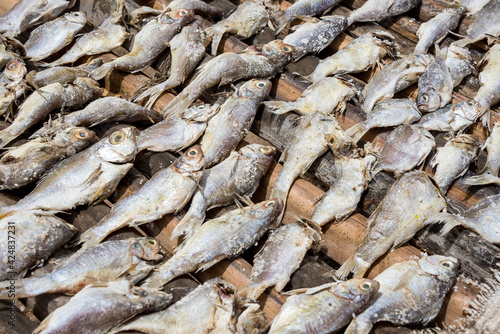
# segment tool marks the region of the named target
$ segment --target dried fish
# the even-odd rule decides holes
[[[353,255],[341,266],[336,275],[341,278],[345,278],[351,272],[357,277],[363,277],[367,270],[376,260],[390,249],[393,249],[403,244],[412,238],[414,234],[429,223],[426,219],[446,208],[446,201],[427,174],[421,171],[413,171],[405,174],[393,184],[375,211],[367,221],[368,229],[366,236]]]
[[[456,87],[464,78],[472,73],[473,68],[473,64],[470,52],[467,48],[463,48],[455,45],[451,45],[448,47],[448,51],[445,62],[449,69],[453,82],[453,86]]]
[[[24,81],[27,71],[25,64],[20,58],[14,58],[7,63],[5,68],[0,77],[0,115],[6,114],[10,111],[12,111],[12,106],[15,101],[25,93],[26,87]]]
[[[40,26],[31,32],[30,37],[24,45],[26,50],[26,57],[33,61],[42,60],[64,48],[66,45],[70,44],[75,36],[85,25],[87,20],[85,12],[70,12],[52,21],[46,23]]]
[[[19,59],[21,57],[25,56],[25,50],[24,46],[20,42],[13,38],[10,38],[1,34],[0,35],[0,69],[3,69],[6,64],[11,61],[15,59]],[[1,17],[0,20],[1,22]]]
[[[86,64],[76,67],[70,67],[60,66],[54,67],[41,71],[32,71],[27,75],[26,79],[29,84],[38,89],[39,88],[57,82],[63,85],[75,81],[79,77],[88,77],[90,72],[94,69],[102,65],[102,59],[98,58]]]
[[[486,167],[489,172],[490,173],[495,176],[499,176],[500,164],[500,122],[496,122],[494,125],[490,135],[484,143],[482,147],[485,147],[488,153],[487,162]]]
[[[232,151],[230,156],[217,165],[205,171],[200,181],[199,188],[195,193],[188,211],[173,231],[171,237],[173,239],[185,234],[189,237],[205,220],[205,214],[207,210],[218,207],[232,204],[237,197],[252,196],[259,184],[260,179],[264,176],[270,166],[276,151],[273,147],[256,144],[251,144],[240,149],[239,152]]]
[[[480,11],[475,14],[464,38],[454,42],[451,44],[463,47],[488,37],[489,45],[500,33],[500,23],[497,19],[500,14],[500,1],[496,0],[492,0],[485,5]]]
[[[144,285],[150,287],[160,287],[176,277],[197,270],[205,270],[222,260],[238,255],[252,245],[271,227],[283,208],[282,200],[276,198],[229,212],[219,217],[206,222],[198,228],[192,236],[177,247],[173,256],[164,264],[159,267],[146,281]]]
[[[457,132],[463,130],[474,123],[480,117],[483,110],[482,106],[474,100],[469,100],[447,105],[443,108],[439,109],[434,112],[423,116],[416,124],[421,126],[428,130]]]
[[[158,311],[165,308],[169,304],[173,296],[157,290],[133,286],[130,282],[124,281],[117,281],[105,284],[94,284],[87,287],[72,298],[69,302],[57,309],[52,313],[35,329],[34,333],[38,334],[59,333],[88,333],[103,334],[108,332],[112,328],[128,320],[138,314]]]
[[[483,67],[478,77],[481,85],[476,95],[475,100],[481,105],[482,105],[486,113],[483,117],[483,125],[489,124],[489,112],[488,108],[494,105],[500,101],[500,44],[494,44],[485,55],[481,62]],[[499,3],[499,10],[500,8],[500,1],[494,1]]]
[[[322,334],[333,333],[342,328],[374,301],[379,289],[380,284],[376,281],[368,279],[353,279],[348,281],[331,283],[309,289],[305,289],[304,293],[289,297],[283,305],[280,311],[273,321],[270,329],[269,334]]]
[[[380,284],[379,293],[380,297],[363,312],[355,317],[345,332],[347,334],[368,334],[375,323],[382,321],[388,321],[396,325],[418,324],[426,325],[436,317],[442,306],[444,299],[454,283],[457,275],[459,263],[457,259],[438,255],[422,257],[418,262],[413,260],[395,264],[390,267],[374,278]]]
[[[196,14],[204,16],[208,18],[215,18],[221,15],[220,9],[216,7],[206,3],[205,1],[199,0],[172,0],[165,9],[168,11],[175,11],[180,9],[193,10]]]
[[[353,11],[348,18],[348,26],[356,22],[367,22],[378,21],[405,13],[420,4],[421,0],[368,0],[359,8]]]
[[[468,15],[474,15],[478,12],[487,4],[492,0],[460,0],[459,3],[467,8]]]

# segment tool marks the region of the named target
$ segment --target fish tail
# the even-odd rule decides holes
[[[352,126],[352,127],[345,131],[346,135],[350,136],[355,144],[361,139],[368,130],[363,122],[361,122]]]
[[[56,291],[57,287],[55,282],[51,279],[47,277],[41,277],[37,278],[15,279],[10,280],[6,280],[0,283],[0,300],[5,299],[19,298],[23,298],[40,295],[44,293]]]
[[[95,80],[100,80],[106,76],[114,67],[115,66],[113,61],[106,63],[95,69],[90,72],[90,77],[94,79]]]
[[[79,236],[71,245],[72,246],[82,245],[79,251],[77,252],[82,252],[98,244],[103,240],[104,240],[107,235],[107,234],[102,235],[102,234],[95,233],[96,228],[103,225],[99,225],[86,231]]]
[[[283,189],[276,187],[276,181],[274,186],[273,184],[273,186],[269,199],[273,199],[278,198],[282,199],[284,204],[282,212],[276,220],[274,225],[274,229],[281,225],[282,220],[285,212],[286,204],[287,199],[289,190],[291,185],[286,187],[286,189]]]
[[[370,264],[358,257],[354,253],[336,272],[336,276],[341,279],[345,279],[352,271],[353,275],[353,278],[362,278],[368,269]]]
[[[448,213],[444,212],[440,213],[438,213],[433,215],[426,219],[425,224],[442,223],[444,223],[444,225],[440,232],[441,235],[445,235],[450,232],[453,228],[459,225],[463,225],[464,224],[464,220],[462,217]]]
[[[205,219],[205,211],[200,212],[196,212],[192,204],[190,209],[175,228],[171,235],[171,240],[178,238],[183,235],[186,235],[186,238],[189,238],[196,230],[200,226],[201,226]]]
[[[269,107],[269,111],[275,114],[283,114],[288,112],[294,110],[292,102],[280,101],[267,101],[262,103],[265,105],[268,109]]]
[[[3,148],[12,141],[20,135],[18,134],[13,134],[7,129],[0,131],[0,149]]]
[[[163,118],[166,119],[166,118],[181,114],[184,110],[185,111],[194,100],[194,99],[191,98],[187,92],[185,92],[186,88],[183,91],[175,97],[163,110],[162,113]]]
[[[350,324],[345,331],[344,334],[366,334],[370,333],[371,329],[372,329],[373,325],[370,321],[365,320],[362,316],[357,316],[352,320]]]
[[[489,173],[469,177],[463,180],[463,183],[470,186],[473,185],[495,184],[500,186],[500,178],[493,175]]]
[[[275,30],[275,35],[277,35],[286,27],[289,22],[288,18],[286,16],[284,11],[279,11],[272,16],[270,20],[270,25],[273,30]]]
[[[167,81],[149,88],[142,92],[138,97],[134,99],[134,102],[137,102],[146,98],[149,97],[148,101],[145,105],[145,107],[151,109],[153,105],[163,92],[168,89],[173,88],[173,84],[171,86],[168,79]]]
[[[167,283],[171,280],[177,276],[172,272],[170,271],[158,270],[160,271],[156,271],[149,277],[146,280],[142,285],[141,283],[141,287],[156,288],[160,289]],[[166,275],[163,274],[166,273]]]
[[[207,34],[207,36],[211,38],[211,55],[214,56],[217,54],[218,48],[222,38],[223,37],[225,33],[225,29],[221,29],[217,26],[215,25],[211,27],[210,27],[205,30]]]

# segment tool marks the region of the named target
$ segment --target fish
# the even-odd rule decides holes
[[[393,97],[395,93],[400,91],[418,81],[419,76],[424,72],[426,68],[431,62],[433,57],[427,54],[422,54],[418,55],[412,54],[401,59],[394,61],[375,74],[365,87],[362,93],[364,98],[362,109],[367,113],[371,112],[372,108],[377,102],[389,99]]]
[[[379,102],[374,107],[371,112],[367,114],[367,119],[354,125],[346,131],[346,134],[352,138],[354,143],[356,143],[371,129],[379,127],[386,127],[397,126],[405,124],[410,124],[420,120],[421,114],[414,100],[409,98],[405,99],[391,99]]]
[[[69,50],[64,53],[60,58],[46,65],[53,67],[75,62],[82,57],[86,55],[92,55],[101,54],[109,51],[122,45],[129,35],[123,23],[123,17],[126,11],[123,0],[112,0],[111,5],[112,9],[109,16],[94,30],[84,34],[76,40]]]
[[[221,10],[216,7],[205,2],[201,0],[173,0],[167,5],[166,10],[169,11],[175,11],[180,9],[193,10],[197,14],[210,19],[214,19],[221,15]]]
[[[105,242],[81,253],[77,253],[63,261],[53,272],[40,277],[33,277],[16,280],[15,284],[16,298],[21,298],[49,293],[74,293],[79,291],[89,284],[111,282],[122,278],[135,283],[147,276],[154,268],[153,262],[161,259],[159,243],[154,238],[148,237],[132,238]],[[7,299],[10,281],[0,282],[0,299]]]
[[[243,2],[226,18],[217,22],[212,26],[205,29],[207,37],[211,38],[211,54],[215,57],[222,37],[227,33],[232,34],[241,39],[249,38],[257,33],[265,27],[270,17],[266,8],[262,0],[251,0]]]
[[[278,315],[274,318],[268,334],[324,334],[336,332],[347,324],[367,307],[375,301],[380,284],[377,281],[369,279],[353,279],[343,282],[329,283],[305,290],[302,294],[291,295],[282,306]]]
[[[185,240],[176,248],[173,256],[163,264],[159,266],[151,276],[142,284],[147,287],[160,287],[176,277],[194,271],[205,270],[222,260],[237,256],[258,241],[267,230],[271,227],[283,208],[283,201],[276,198],[231,211],[217,218],[209,220],[200,226],[190,238]]]
[[[104,64],[91,72],[90,75],[93,79],[98,80],[102,79],[110,70],[117,69],[127,72],[135,73],[143,69],[152,64],[155,59],[167,48],[172,38],[186,25],[190,23],[194,20],[194,12],[191,10],[180,9],[172,12],[164,12],[157,17],[146,24],[135,36],[133,45],[130,53]]]
[[[484,114],[482,120],[483,125],[489,125],[490,113],[489,108],[500,101],[500,44],[495,44],[490,48],[481,61],[480,65],[482,69],[478,76],[480,84],[480,87],[476,94],[475,99],[479,104],[483,106],[483,112]],[[500,1],[494,1],[499,3],[499,9],[500,7]]]
[[[127,173],[133,165],[132,163],[136,154],[136,141],[137,129],[133,127],[127,127],[116,131],[85,150],[61,161],[45,174],[32,192],[27,195],[16,204],[0,209],[0,217],[8,212],[35,209],[40,209],[50,211],[58,211],[69,210],[79,205],[91,204],[105,199],[114,192],[119,182]]]
[[[483,143],[482,148],[486,148],[488,154],[487,159],[486,168],[489,173],[495,176],[499,176],[500,164],[500,122],[496,122],[494,125],[490,135],[487,140]]]
[[[247,196],[251,197],[259,185],[259,182],[266,173],[270,166],[276,151],[274,147],[255,144],[251,144],[241,148],[238,152],[234,151],[224,160],[220,163],[205,171],[199,183],[199,187],[194,194],[188,211],[172,232],[171,239],[177,238],[183,235],[189,236],[205,221],[206,213],[210,209],[231,204],[238,198]]]
[[[0,16],[0,31],[3,35],[11,38],[15,37],[25,31],[29,28],[57,17],[61,13],[65,10],[74,6],[76,0],[49,0],[43,1],[19,0],[6,12]]]
[[[453,133],[464,130],[469,126],[475,123],[475,122],[482,114],[483,108],[476,100],[467,100],[448,105],[431,113],[424,115],[416,124],[421,126],[430,131],[432,130],[437,131],[448,131]]]
[[[21,83],[8,90],[4,91],[3,94],[0,94],[0,115],[7,115],[5,116],[13,115],[13,106],[16,101],[22,97],[24,97],[27,90],[27,88],[23,81]]]
[[[465,13],[467,9],[465,6],[455,3],[450,6],[439,13],[430,20],[421,24],[417,31],[416,35],[418,36],[419,40],[414,50],[415,54],[423,53],[427,53],[429,47],[434,44],[438,44],[445,38],[449,31],[453,31],[458,25],[461,18]]]
[[[459,47],[455,45],[451,45],[448,47],[448,51],[445,62],[448,67],[450,73],[452,78],[454,87],[458,86],[463,79],[464,78],[472,73],[473,69],[474,69],[470,51],[466,48]]]
[[[459,264],[456,258],[437,255],[423,257],[417,261],[413,260],[397,263],[388,268],[373,279],[380,283],[379,296],[368,308],[354,318],[346,330],[345,334],[368,334],[376,322],[387,321],[399,326],[411,324],[425,326],[435,318],[439,312],[446,296],[456,280]]]
[[[104,240],[110,233],[126,226],[136,226],[159,219],[167,214],[179,212],[191,198],[198,185],[199,181],[202,176],[205,162],[203,153],[198,145],[188,150],[168,167],[158,172],[135,193],[114,204],[110,212],[95,226],[81,234],[77,242],[82,244],[80,251],[84,251]]]
[[[270,111],[276,114],[282,114],[293,111],[300,115],[306,115],[314,113],[319,113],[325,115],[330,115],[334,113],[343,113],[349,100],[356,96],[356,89],[352,84],[345,80],[340,79],[336,77],[326,77],[316,81],[306,89],[298,99],[292,102],[282,101],[267,101],[263,103]]]
[[[346,29],[347,25],[347,17],[340,15],[335,15],[331,16],[324,16],[320,19],[312,18],[308,18],[304,24],[293,27],[295,31],[287,35],[283,40],[284,43],[294,46],[295,49],[292,57],[292,61],[297,61],[305,55],[310,53],[314,54],[320,52],[333,42],[336,37]]]
[[[67,45],[71,43],[75,36],[85,25],[87,21],[86,14],[83,12],[70,12],[54,20],[41,25],[31,32],[29,38],[24,45],[26,50],[26,58],[28,58],[32,61],[36,61],[44,59],[53,54],[59,51]]]
[[[78,78],[71,84],[62,85],[59,83],[50,84],[32,93],[23,103],[19,108],[17,115],[12,124],[0,132],[0,148],[4,147],[20,135],[42,120],[52,111],[64,107],[74,107],[87,103],[96,99],[102,94],[103,90],[96,81],[90,78]]]
[[[428,155],[435,146],[435,140],[431,133],[423,127],[418,124],[402,125],[393,130],[388,136],[379,158],[372,171],[372,176],[381,171],[393,172],[396,178],[413,169],[417,166],[422,164]]]
[[[0,76],[0,115],[13,114],[13,105],[17,99],[24,95],[26,90],[26,86],[24,81],[27,71],[24,61],[19,58],[14,58],[6,64],[5,68]]]
[[[63,333],[107,333],[111,328],[120,324],[141,313],[147,313],[161,310],[168,306],[172,299],[172,295],[157,290],[134,286],[129,282],[123,280],[107,283],[90,285],[75,295],[70,301],[53,312],[34,330],[34,334]]]
[[[410,240],[417,231],[431,223],[426,219],[446,208],[446,200],[427,174],[421,171],[411,171],[401,176],[391,187],[383,199],[367,221],[368,229],[363,240],[355,252],[336,272],[336,276],[342,279],[348,276],[352,272],[355,278],[361,278],[375,261],[389,250],[394,249]]]
[[[492,0],[461,0],[459,1],[461,5],[466,7],[468,14],[468,15],[472,16],[476,14],[487,4]]]
[[[205,156],[205,167],[209,168],[220,162],[227,157],[236,148],[239,143],[247,134],[253,122],[258,109],[261,103],[268,95],[271,89],[272,84],[269,80],[253,79],[244,83],[221,105],[217,114],[210,119],[200,144]]]
[[[201,66],[197,76],[163,109],[163,117],[165,118],[179,114],[185,110],[206,90],[217,85],[222,86],[241,79],[262,78],[273,77],[290,61],[295,47],[286,44],[279,40],[274,40],[260,47],[255,46],[251,46],[240,53],[225,52],[213,58]]]
[[[184,111],[181,115],[167,118],[147,128],[141,132],[137,140],[138,151],[148,150],[154,152],[179,151],[191,146],[196,142],[206,129],[208,121],[221,109],[219,104],[210,105],[205,103],[193,106]]]
[[[368,0],[359,8],[351,12],[350,16],[348,18],[348,26],[349,26],[356,22],[371,22],[376,21],[376,22],[395,16],[402,14],[418,6],[422,2],[419,0]]]
[[[451,44],[463,47],[469,44],[471,44],[486,38],[488,39],[488,44],[492,43],[496,37],[500,36],[500,24],[496,18],[500,15],[500,1],[496,0],[492,0],[485,5],[474,15],[470,24],[467,30],[467,34],[465,37],[454,42]]]
[[[385,57],[393,47],[394,36],[386,31],[376,30],[362,35],[355,39],[342,49],[338,51],[334,54],[320,61],[313,72],[305,78],[313,82],[318,81],[325,77],[339,74],[354,73],[362,72],[375,67],[381,59]]]
[[[22,277],[30,269],[42,263],[54,252],[70,240],[78,231],[74,227],[56,216],[39,211],[19,211],[7,216],[0,220],[0,281],[8,280],[11,277],[18,276]],[[12,249],[13,244],[16,250]]]
[[[170,75],[168,79],[154,86],[147,89],[134,99],[135,102],[142,100],[149,97],[145,106],[150,109],[164,91],[174,88],[182,84],[190,75],[205,54],[205,48],[204,43],[206,35],[203,29],[201,20],[196,19],[193,23],[182,28],[181,32],[172,38],[170,42],[171,64]]]
[[[437,152],[431,161],[431,166],[436,169],[434,175],[434,179],[442,193],[445,195],[449,187],[455,179],[464,175],[470,164],[477,156],[479,145],[477,138],[471,135],[461,134],[456,137],[451,139],[442,147],[437,148]]]
[[[14,38],[10,38],[1,34],[0,35],[0,69],[3,69],[7,63],[15,59],[19,59],[25,56],[25,50],[24,45],[15,39]],[[0,19],[1,21],[1,16]]]
[[[419,109],[423,112],[431,112],[444,107],[450,103],[453,93],[453,79],[449,70],[445,62],[447,51],[446,49],[440,50],[436,44],[436,56],[432,62],[427,67],[420,77],[418,83],[418,93],[416,101]]]
[[[16,189],[26,185],[37,180],[48,170],[59,161],[67,157],[75,154],[86,148],[95,141],[96,137],[95,133],[83,127],[67,127],[61,131],[49,133],[45,136],[31,140],[19,146],[10,149],[0,158],[0,190],[9,189]]]

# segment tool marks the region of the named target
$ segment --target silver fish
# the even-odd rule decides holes
[[[221,14],[220,9],[201,0],[173,0],[167,5],[166,10],[175,11],[180,9],[193,10],[196,14],[201,15],[208,18],[215,18]]]
[[[486,167],[489,172],[490,173],[495,176],[499,176],[500,164],[500,122],[496,122],[494,125],[489,137],[484,143],[481,147],[486,148],[488,154]]]
[[[4,70],[0,76],[0,116],[12,112],[14,102],[24,94],[26,90],[26,86],[24,81],[27,71],[24,61],[19,58],[14,58],[7,63]]]
[[[256,144],[251,144],[240,149],[239,152],[232,151],[230,156],[220,163],[209,169],[205,170],[199,184],[199,188],[195,193],[188,211],[172,232],[171,237],[173,239],[185,234],[189,237],[205,220],[206,211],[218,207],[232,204],[237,196],[252,196],[259,184],[260,179],[264,176],[270,166],[276,151],[273,147]]]
[[[467,31],[467,35],[462,39],[459,39],[451,44],[463,47],[488,37],[488,43],[490,44],[500,33],[500,22],[496,19],[500,14],[500,1],[496,0],[492,0],[487,4],[476,14],[475,14]]]
[[[0,69],[3,69],[6,64],[12,60],[17,59],[25,55],[25,50],[24,45],[15,39],[14,38],[10,38],[1,34],[0,35]]]
[[[353,11],[348,18],[348,26],[356,22],[367,22],[378,21],[402,14],[414,8],[420,4],[421,0],[368,0],[359,8]]]
[[[475,100],[481,104],[485,110],[486,113],[482,120],[484,125],[489,124],[489,112],[488,108],[494,105],[500,101],[500,44],[494,44],[485,55],[481,62],[482,69],[478,76],[481,85],[476,95]],[[497,2],[500,4],[500,1],[494,1]]]
[[[75,81],[79,77],[88,77],[90,72],[94,69],[102,65],[102,59],[98,58],[98,59],[93,60],[87,64],[84,64],[80,66],[74,67],[57,66],[57,67],[50,68],[40,71],[32,71],[27,75],[26,79],[29,84],[38,89],[39,88],[57,82],[63,85]]]
[[[415,233],[430,223],[426,219],[446,208],[446,201],[427,174],[421,171],[413,171],[405,174],[393,184],[375,211],[367,221],[368,229],[366,236],[355,252],[339,269],[336,274],[339,278],[345,278],[351,272],[357,277],[363,277],[372,264],[381,256],[389,250],[397,247],[405,243],[413,237]]]
[[[396,325],[402,325],[415,324],[426,325],[436,317],[440,310],[445,298],[455,281],[459,264],[456,258],[437,255],[424,257],[417,261],[412,260],[392,265],[373,279],[380,283],[379,296],[365,311],[355,317],[345,332],[347,334],[368,334],[375,323],[382,321],[388,321]]]
[[[64,48],[66,45],[70,44],[75,36],[85,25],[87,21],[85,12],[71,12],[52,21],[46,23],[40,26],[31,32],[30,37],[25,44],[26,53],[26,57],[33,61],[42,60]]]
[[[423,116],[416,124],[421,126],[428,130],[457,132],[463,130],[474,123],[482,115],[483,108],[476,100],[468,100],[452,104],[451,104],[432,113]]]
[[[467,48],[463,48],[455,45],[451,45],[448,47],[448,51],[445,62],[449,69],[453,82],[453,86],[455,87],[467,76],[471,74],[474,68],[470,52]]]
[[[474,15],[478,12],[487,4],[492,0],[460,0],[459,3],[467,8],[468,15]]]

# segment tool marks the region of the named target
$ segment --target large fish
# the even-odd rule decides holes
[[[378,21],[402,14],[414,8],[420,4],[421,0],[368,0],[359,8],[353,11],[348,18],[348,26],[356,22],[367,22]]]

